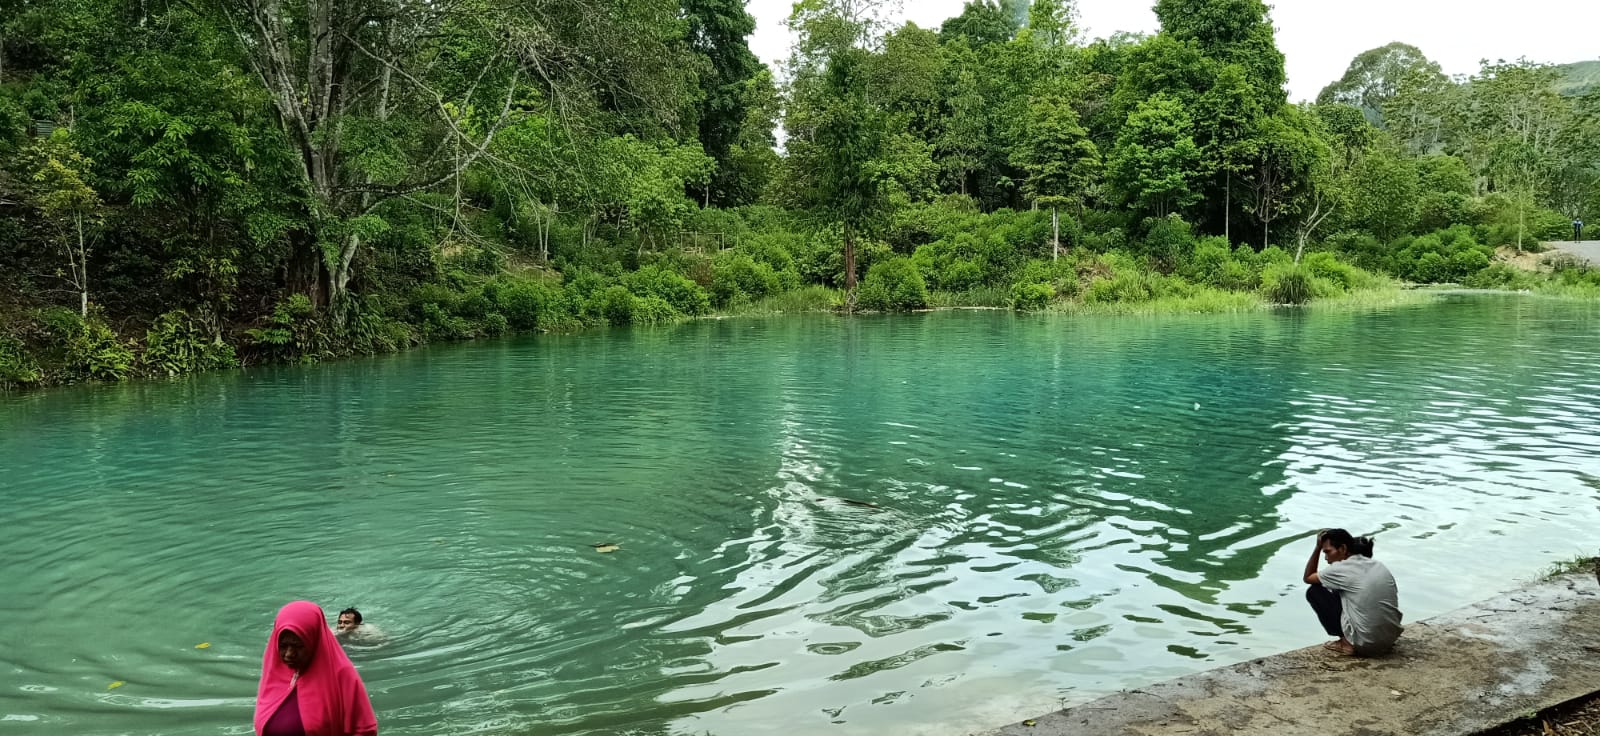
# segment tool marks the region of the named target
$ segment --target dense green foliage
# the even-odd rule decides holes
[[[1600,216],[1600,100],[1590,67],[1493,62],[1469,79],[1448,79],[1415,48],[1398,43],[1361,54],[1315,104],[1288,104],[1268,6],[1258,0],[1159,0],[1160,33],[1083,41],[1072,0],[975,0],[936,30],[886,24],[878,2],[800,0],[788,22],[798,37],[779,89],[746,44],[755,23],[738,0],[450,0],[440,3],[214,0],[178,4],[107,0],[29,0],[0,15],[0,386],[174,374],[262,361],[303,361],[516,331],[655,324],[711,313],[821,308],[900,310],[959,304],[1024,309],[1169,302],[1199,309],[1231,309],[1244,302],[1294,304],[1398,280],[1590,292],[1591,277],[1576,266],[1534,276],[1498,262],[1497,249],[1568,235],[1572,218]],[[781,109],[784,150],[773,149]]]

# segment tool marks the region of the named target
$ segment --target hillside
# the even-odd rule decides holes
[[[1559,67],[1565,73],[1565,78],[1558,86],[1558,90],[1565,95],[1578,96],[1593,91],[1600,90],[1600,60],[1592,60],[1563,65]]]

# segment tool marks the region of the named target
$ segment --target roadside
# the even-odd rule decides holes
[[[1581,260],[1588,265],[1600,267],[1600,240],[1576,241],[1552,241],[1544,243],[1545,247],[1556,253],[1567,254]]]
[[[1600,686],[1600,587],[1592,570],[1549,578],[1434,618],[1410,624],[1392,655],[1371,659],[1341,658],[1315,646],[1221,668],[1122,693],[991,731],[985,736],[1038,736],[1088,733],[1197,736],[1211,733],[1325,736],[1390,733],[1456,735],[1480,733],[1595,693]]]

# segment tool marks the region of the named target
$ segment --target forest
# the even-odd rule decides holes
[[[1572,220],[1600,217],[1600,94],[1593,63],[1558,66],[1526,60],[1485,62],[1474,75],[1451,78],[1416,48],[1399,42],[1363,53],[1311,103],[1290,102],[1268,7],[1260,0],[1156,0],[1160,32],[1086,39],[1071,0],[973,0],[937,29],[890,23],[894,8],[881,0],[799,0],[787,22],[797,41],[782,68],[767,68],[747,45],[755,24],[741,0],[0,0],[0,388],[171,375],[254,363],[314,360],[513,332],[662,323],[711,314],[993,306],[1029,311],[1143,307],[1176,311],[1237,310],[1429,283],[1600,296],[1600,274],[1569,262],[1548,273],[1519,268],[1502,256],[1572,235]]]

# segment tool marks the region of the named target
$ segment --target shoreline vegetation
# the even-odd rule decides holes
[[[1143,301],[1088,302],[1076,300],[1056,301],[1037,309],[1018,309],[1014,302],[993,290],[965,293],[933,292],[924,306],[913,309],[844,312],[845,291],[823,287],[804,287],[695,316],[680,315],[630,323],[641,327],[670,325],[700,319],[739,319],[821,314],[865,316],[898,313],[929,313],[970,310],[1092,317],[1161,317],[1187,315],[1260,313],[1288,309],[1303,309],[1315,312],[1366,311],[1432,304],[1443,296],[1464,291],[1451,285],[1421,286],[1382,282],[1296,304],[1271,302],[1259,293],[1208,289],[1193,293],[1159,296]],[[115,382],[142,379],[170,378],[205,371],[235,369],[251,364],[310,363],[398,351],[439,341],[467,341],[493,337],[557,332],[571,334],[615,324],[604,320],[592,322],[572,321],[553,327],[520,330],[503,326],[491,317],[486,324],[457,323],[458,332],[428,340],[406,331],[402,343],[371,343],[366,350],[328,351],[318,355],[285,353],[282,358],[241,364],[230,345],[211,343],[198,334],[192,335],[194,345],[173,360],[170,333],[149,332],[144,343],[132,338],[124,342],[95,323],[70,320],[73,315],[43,313],[34,319],[60,319],[101,338],[99,359],[115,361],[109,365],[90,362],[86,374],[56,382],[37,381],[28,386],[0,383],[0,394],[25,388],[46,388],[87,381]],[[1573,287],[1553,281],[1541,281],[1523,289],[1493,288],[1469,289],[1472,293],[1600,302],[1600,287]],[[297,348],[301,339],[314,339],[318,328],[305,316],[287,314],[278,327],[286,333],[278,340]],[[86,360],[85,349],[80,342],[56,358],[63,361]],[[69,365],[55,364],[42,368],[35,364],[29,367],[43,375],[70,370]],[[96,370],[116,370],[116,374],[94,376]]]
[[[303,363],[504,334],[670,323],[707,316],[977,308],[1088,315],[1252,312],[1289,304],[1318,309],[1367,308],[1423,300],[1402,285],[1450,284],[1587,299],[1600,298],[1600,271],[1574,261],[1531,262],[1540,242],[1569,237],[1600,200],[1600,92],[1578,66],[1496,61],[1454,79],[1414,47],[1395,43],[1362,53],[1314,102],[1290,103],[1270,10],[1262,0],[1154,0],[1160,32],[1087,38],[1072,0],[971,0],[935,30],[841,0],[803,0],[786,21],[795,41],[778,74],[749,50],[755,22],[741,1],[722,0],[547,0],[536,7],[402,4],[374,17],[357,4],[197,2],[149,7],[120,0],[37,0],[0,19],[0,390],[165,376],[264,363]],[[340,28],[306,43],[306,28]]]

